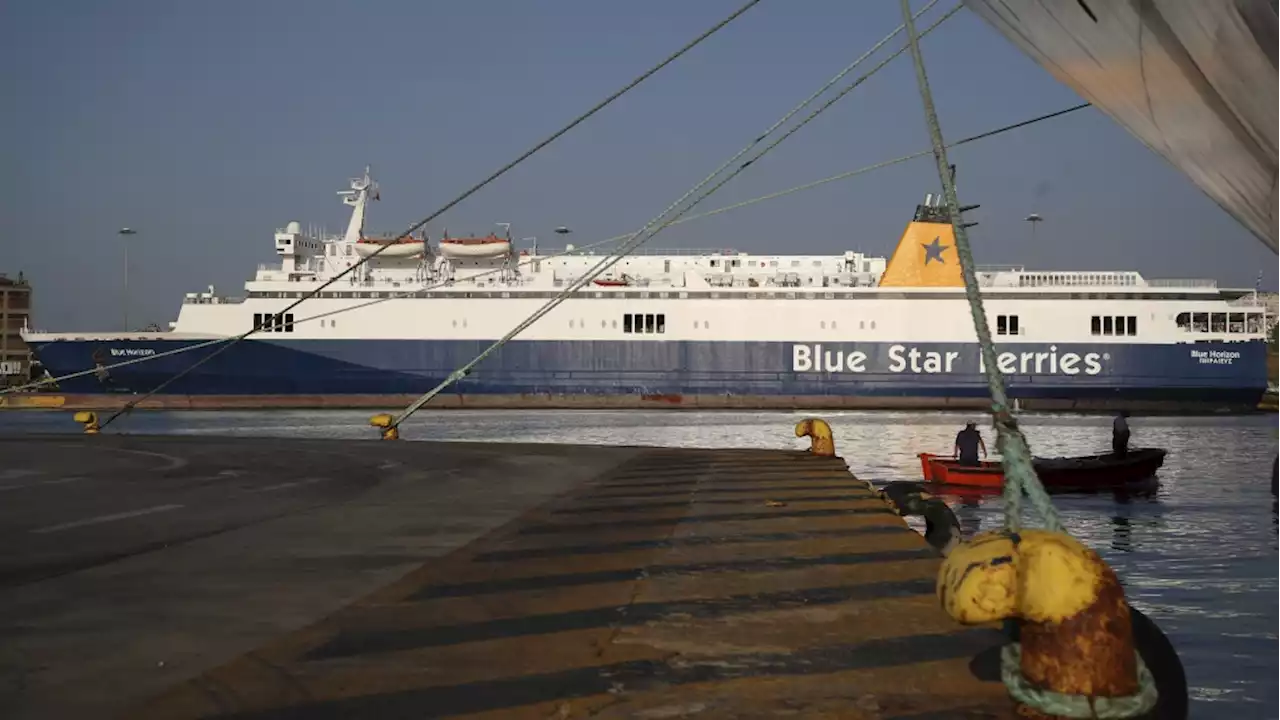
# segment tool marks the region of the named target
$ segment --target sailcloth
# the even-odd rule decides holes
[[[1051,73],[1187,175],[1201,189],[1275,252],[1277,248],[1277,0],[965,0],[965,4]]]

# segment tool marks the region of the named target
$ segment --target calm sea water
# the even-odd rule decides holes
[[[1132,444],[1170,449],[1157,490],[1145,497],[1119,498],[1113,495],[1059,495],[1054,498],[1069,532],[1099,551],[1123,578],[1130,601],[1159,624],[1177,647],[1189,677],[1195,718],[1278,718],[1278,627],[1280,617],[1277,501],[1270,492],[1270,471],[1278,450],[1276,416],[1131,418]],[[792,430],[801,413],[588,411],[569,412],[456,411],[419,413],[403,427],[405,439],[519,441],[705,447],[804,447]],[[969,419],[982,424],[983,417],[953,413],[838,412],[820,414],[834,426],[838,451],[860,477],[876,482],[919,479],[918,452],[949,452],[955,432]],[[112,432],[375,439],[363,411],[289,412],[145,412],[117,422]],[[1041,456],[1087,454],[1109,450],[1109,417],[1028,415],[1021,420],[1034,453]],[[80,431],[66,413],[0,413],[0,434]],[[998,496],[977,501],[948,498],[967,533],[998,527],[1002,520]],[[991,449],[995,440],[989,428],[983,432]]]

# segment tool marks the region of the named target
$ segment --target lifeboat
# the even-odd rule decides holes
[[[1150,479],[1162,466],[1167,451],[1157,448],[1129,450],[1124,457],[1111,454],[1058,458],[1033,458],[1033,465],[1037,475],[1047,490],[1084,490],[1120,487]],[[1003,486],[1004,476],[1000,462],[984,461],[978,466],[963,466],[948,456],[920,453],[923,481],[936,484],[998,489]]]
[[[368,257],[378,251],[381,247],[390,246],[379,254],[377,258],[408,258],[420,256],[426,251],[426,243],[424,239],[406,236],[398,238],[362,238],[356,242],[355,247],[357,253],[362,257]]]
[[[624,287],[630,285],[630,281],[625,277],[620,279],[614,278],[598,278],[593,280],[593,283],[598,286],[605,287]]]
[[[440,241],[440,251],[445,257],[454,258],[494,258],[509,255],[511,251],[511,241],[492,234],[486,237],[449,238],[447,236]]]

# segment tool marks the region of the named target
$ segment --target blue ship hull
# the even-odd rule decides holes
[[[844,398],[981,398],[988,395],[976,344],[624,341],[547,341],[514,340],[446,392],[455,396],[732,396],[736,398]],[[1249,343],[998,345],[1011,396],[1022,400],[1183,401],[1255,405],[1267,386],[1265,343]],[[192,396],[334,396],[419,394],[429,389],[486,348],[488,341],[440,340],[271,340],[240,342],[166,388],[164,394]],[[197,345],[201,340],[63,340],[32,344],[38,358],[54,377]],[[214,345],[61,381],[60,392],[83,394],[147,392],[223,346]]]

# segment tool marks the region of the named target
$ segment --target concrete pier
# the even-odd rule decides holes
[[[654,449],[537,445],[112,436],[0,439],[0,613],[0,717],[613,718],[745,717],[872,718],[1012,717],[1012,706],[995,670],[997,631],[957,627],[939,608],[933,589],[940,558],[838,459],[787,451]]]

